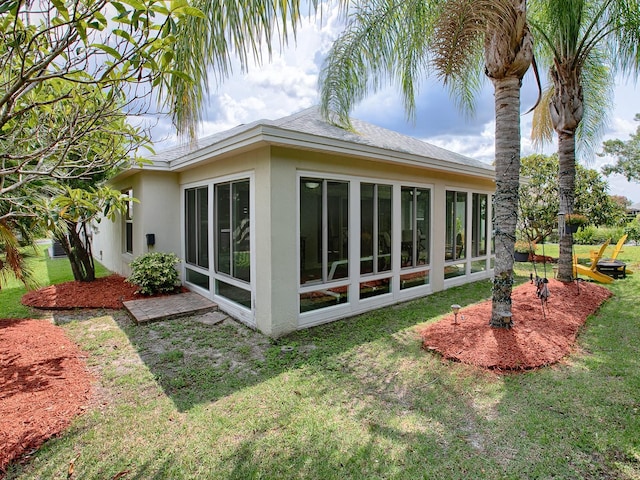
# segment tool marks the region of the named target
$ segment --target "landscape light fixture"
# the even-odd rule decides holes
[[[461,308],[461,306],[457,304],[454,304],[450,306],[454,314],[454,324],[457,324],[457,318],[459,311]]]

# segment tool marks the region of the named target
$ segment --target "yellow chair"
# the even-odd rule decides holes
[[[601,283],[613,283],[614,279],[611,277],[597,271],[597,264],[602,258],[604,252],[610,243],[610,239],[603,244],[592,259],[590,267],[579,264],[576,256],[574,254],[573,265],[573,273],[574,277],[581,275],[587,276]]]
[[[605,258],[601,259],[600,262],[609,263],[616,263],[616,262],[620,264],[620,268],[617,269],[623,271],[622,266],[624,266],[624,274],[627,275],[633,274],[633,271],[629,270],[623,262],[617,260],[617,256],[623,251],[622,248],[624,245],[628,236],[627,233],[620,238],[615,247],[611,257],[605,259]]]
[[[628,236],[627,233],[620,238],[615,247],[611,257],[606,259],[602,259],[602,261],[615,261],[617,258],[618,254],[622,252],[622,248]]]

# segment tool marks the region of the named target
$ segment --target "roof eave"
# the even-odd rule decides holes
[[[444,172],[454,172],[460,174],[490,179],[494,179],[495,175],[493,168],[484,168],[395,151],[373,146],[355,143],[302,132],[298,132],[271,125],[259,124],[238,134],[169,162],[169,170],[174,171],[184,170],[202,161],[215,158],[228,153],[244,149],[251,149],[261,145],[274,145],[326,152],[367,159],[374,159],[385,162],[431,169]]]

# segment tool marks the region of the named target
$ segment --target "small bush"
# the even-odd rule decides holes
[[[584,227],[573,235],[574,243],[585,245],[599,245],[603,243],[608,239],[611,239],[611,243],[615,244],[624,234],[624,229],[621,227],[597,227],[591,226]]]
[[[169,293],[174,291],[180,284],[179,274],[175,267],[180,261],[174,253],[150,252],[137,257],[131,264],[132,273],[127,279],[127,281],[139,287],[137,292],[146,295],[150,295],[160,293]]]
[[[628,241],[633,241],[637,243],[640,242],[640,214],[632,221],[627,224],[624,229],[625,233],[628,234]]]

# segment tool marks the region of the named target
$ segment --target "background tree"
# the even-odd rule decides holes
[[[546,95],[548,102],[541,102],[536,111],[534,136],[542,141],[551,140],[554,130],[558,137],[559,177],[559,217],[560,250],[558,266],[558,280],[571,281],[573,277],[572,258],[572,236],[565,230],[564,215],[573,213],[575,191],[576,135],[580,135],[586,150],[592,149],[602,130],[608,108],[612,106],[611,95],[615,74],[623,72],[637,77],[640,61],[640,6],[637,0],[530,0],[530,13],[529,20],[536,33],[538,62],[548,68],[550,87]]]
[[[103,217],[115,222],[117,215],[126,213],[128,204],[132,199],[119,191],[104,186],[100,187],[72,188],[67,186],[61,188],[59,194],[51,199],[45,201],[42,209],[43,217],[47,229],[52,232],[61,245],[70,261],[74,279],[80,281],[93,281],[95,277],[95,266],[91,246],[93,225],[100,222]]]
[[[519,192],[519,206],[520,210],[519,227],[525,234],[526,238],[535,243],[541,243],[553,233],[557,226],[558,198],[557,174],[558,168],[557,155],[551,156],[540,155],[536,154],[521,158],[520,176],[524,179]]]
[[[629,141],[624,141],[617,139],[605,141],[603,145],[603,153],[599,154],[601,156],[611,156],[616,157],[616,163],[612,165],[606,165],[601,169],[606,176],[614,173],[624,175],[629,182],[633,182],[640,183],[640,125],[632,135],[631,133]],[[640,114],[635,114],[635,121],[640,121]]]
[[[65,2],[39,0],[27,2],[6,0],[0,4],[0,220],[4,228],[5,259],[14,258],[10,263],[17,277],[22,278],[20,252],[12,247],[19,243],[8,239],[10,234],[23,240],[19,227],[37,216],[35,197],[42,193],[42,186],[48,182],[79,178],[106,171],[122,161],[122,140],[128,142],[131,153],[144,141],[144,134],[128,124],[126,118],[149,108],[150,88],[171,74],[173,28],[180,17],[199,13],[184,2],[171,2],[172,11],[161,0],[100,0],[96,1],[76,0]],[[120,154],[111,150],[115,145]],[[107,12],[114,16],[107,20]]]
[[[494,206],[496,255],[491,326],[502,327],[510,325],[514,246],[516,229],[520,162],[520,91],[521,81],[532,61],[532,39],[526,21],[526,0],[389,0],[353,2],[346,29],[335,42],[327,58],[321,74],[321,104],[325,116],[349,128],[349,112],[369,91],[376,91],[383,83],[394,83],[400,88],[408,115],[413,116],[415,109],[415,95],[421,80],[429,74],[432,67],[450,88],[453,96],[462,106],[471,108],[484,73],[494,86],[496,123],[495,140],[496,189]]]
[[[521,162],[521,175],[525,180],[520,190],[520,229],[526,233],[526,237],[537,243],[541,242],[556,230],[558,222],[557,216],[559,207],[558,184],[559,161],[557,154],[549,156],[536,154],[524,157]],[[625,214],[625,207],[612,196],[608,195],[608,185],[599,172],[576,164],[576,181],[574,211],[586,216],[588,220],[588,225],[601,226],[618,226],[624,224]]]
[[[300,2],[296,0],[273,2],[250,0],[238,2],[220,2],[176,0],[72,0],[65,2],[50,0],[19,1],[9,0],[0,2],[0,203],[3,207],[0,220],[11,226],[10,218],[35,215],[19,203],[20,191],[45,179],[66,180],[82,178],[110,170],[123,159],[120,154],[108,155],[106,149],[113,135],[130,138],[132,152],[144,141],[146,133],[126,126],[122,119],[147,112],[155,98],[164,98],[173,114],[180,131],[193,133],[195,123],[199,118],[211,68],[219,79],[229,75],[232,55],[239,56],[244,69],[251,58],[260,61],[263,47],[270,53],[272,39],[277,37],[284,43],[300,18]],[[95,154],[87,138],[102,139],[101,154]],[[310,0],[310,10],[317,7],[317,0]],[[111,129],[117,124],[126,127],[124,131]],[[152,92],[156,87],[162,88],[152,99]]]

